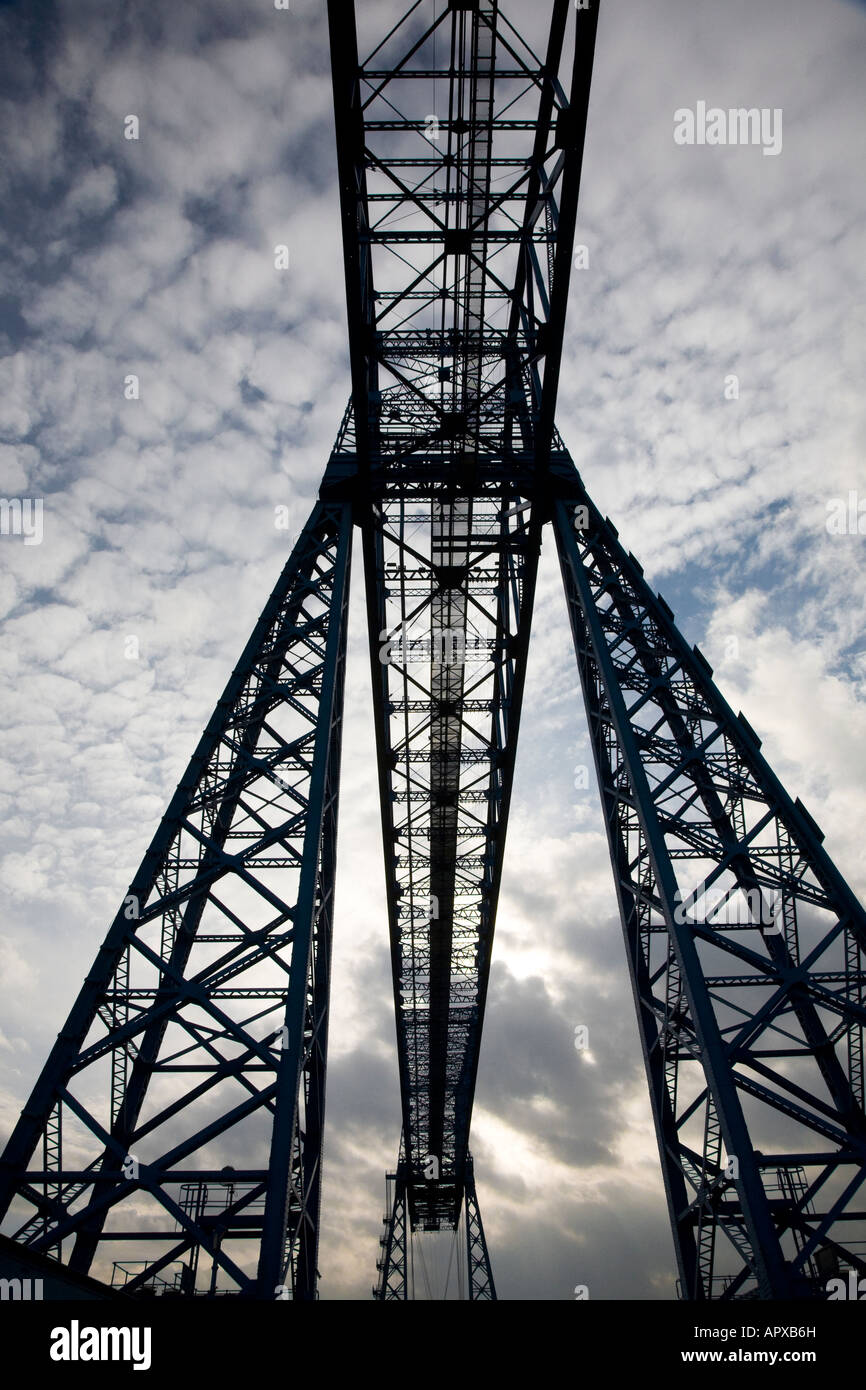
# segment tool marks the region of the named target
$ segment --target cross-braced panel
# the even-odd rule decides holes
[[[235,670],[123,903],[3,1156],[0,1210],[13,1216],[16,1240],[38,1251],[63,1251],[71,1268],[110,1277],[113,1258],[128,1291],[162,1288],[174,1279],[186,1292],[201,1250],[212,1258],[212,1287],[272,1297],[313,1295],[315,1282],[337,800],[351,519],[346,506],[317,504]],[[43,1169],[27,1167],[42,1136]]]
[[[497,1297],[474,1180],[474,1165],[470,1156],[468,1165],[464,1204],[467,1257],[468,1296],[471,1301],[496,1301]]]
[[[339,3],[329,6],[353,389],[321,495],[351,497],[363,531],[410,1214],[422,1226],[455,1225],[459,1215],[542,522],[536,498],[550,446],[597,14],[556,0],[535,41],[498,0],[438,5],[420,0],[386,34],[369,32]]]
[[[507,494],[499,503],[453,503],[445,518],[416,502],[385,502],[369,531],[375,569],[371,587],[375,604],[375,698],[379,727],[388,892],[396,995],[398,1047],[403,1092],[406,1160],[414,1220],[427,1227],[456,1223],[471,1113],[525,659],[527,580],[533,586],[538,553],[521,510],[509,506]]]
[[[557,538],[599,780],[685,1297],[820,1297],[829,1276],[848,1269],[866,1272],[866,1210],[861,1189],[866,1173],[866,1129],[862,1085],[866,914],[822,848],[822,835],[803,806],[789,798],[763,758],[758,738],[742,715],[735,717],[714,684],[707,660],[683,640],[664,601],[650,591],[638,562],[620,544],[614,527],[598,515],[575,474],[556,510]]]

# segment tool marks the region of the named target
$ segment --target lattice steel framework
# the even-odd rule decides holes
[[[556,540],[592,742],[684,1298],[820,1297],[829,1274],[865,1267],[863,1042],[866,915],[822,848],[820,831],[774,777],[747,722],[728,708],[706,664],[590,499],[553,425],[599,6],[549,0],[541,56],[495,0],[416,0],[387,34],[358,35],[353,4],[328,0],[353,392],[312,515],[217,708],[2,1157],[0,1203],[20,1242],[106,1276],[106,1250],[122,1257],[126,1289],[155,1289],[161,1280],[192,1294],[202,1251],[210,1260],[209,1289],[256,1297],[315,1297],[343,678],[351,532],[359,530],[363,552],[403,1125],[376,1296],[405,1298],[409,1233],[454,1228],[465,1212],[469,1296],[495,1299],[468,1146],[542,530],[550,522]]]
[[[363,537],[395,996],[411,1223],[430,1229],[455,1222],[460,1205],[521,704],[544,504],[539,496],[554,437],[553,419],[597,14],[580,13],[581,40],[566,54],[567,4],[554,4],[544,59],[537,57],[494,3],[414,7],[362,64],[348,7],[331,5],[333,67],[354,393],[325,479],[323,496],[351,496]],[[426,1180],[432,1158],[439,1176]]]
[[[377,1262],[379,1278],[373,1289],[373,1297],[379,1301],[406,1301],[415,1296],[414,1270],[410,1247],[411,1233],[407,1200],[410,1176],[405,1160],[405,1152],[402,1145],[396,1172],[386,1174],[386,1188],[388,1195],[388,1209],[383,1220],[386,1229],[380,1239],[381,1255]],[[470,1301],[496,1301],[497,1295],[474,1180],[474,1166],[471,1154],[466,1155],[462,1210],[463,1236],[466,1259],[465,1278],[466,1298]],[[459,1221],[455,1226],[455,1241],[460,1233]],[[450,1266],[445,1282],[447,1294],[450,1271]]]
[[[70,1268],[86,1273],[101,1249],[97,1270],[106,1278],[105,1247],[127,1260],[145,1254],[125,1289],[152,1288],[158,1276],[207,1252],[230,1288],[263,1296],[312,1297],[315,1289],[337,806],[351,522],[346,505],[321,503],[316,506],[208,725],[2,1157],[2,1208],[17,1218],[14,1238],[38,1251],[64,1247]],[[236,1170],[215,1161],[215,1154],[239,1150],[249,1157],[247,1166]],[[42,1133],[44,1169],[23,1174]]]

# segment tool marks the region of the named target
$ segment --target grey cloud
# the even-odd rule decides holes
[[[1,539],[0,597],[9,612],[0,649],[3,966],[4,1125],[11,1125],[286,555],[290,536],[274,527],[274,506],[289,505],[294,533],[312,504],[349,390],[325,9],[293,6],[290,16],[234,3],[119,5],[69,1],[0,11],[4,146],[2,197],[7,233],[0,316],[0,489],[45,496],[45,543],[25,550]],[[590,268],[573,274],[558,425],[591,491],[713,659],[726,696],[746,712],[791,791],[802,793],[855,887],[866,887],[861,836],[866,739],[862,538],[826,535],[825,501],[864,482],[864,184],[851,175],[866,137],[860,91],[866,34],[862,5],[668,1],[652,7],[604,8],[577,233],[590,249]],[[569,1299],[580,1282],[596,1297],[672,1297],[672,1254],[597,793],[573,788],[573,764],[591,761],[554,552],[544,549],[473,1137],[482,1207],[502,1297]],[[385,1171],[397,1157],[399,1110],[376,796],[360,558],[356,554],[344,753],[322,1241],[323,1297],[364,1298],[373,1277]],[[672,142],[673,109],[699,98],[785,107],[784,152],[683,150]],[[389,26],[391,0],[364,0],[361,40]],[[588,1023],[595,1063],[586,1066],[573,1047],[573,1025]],[[520,18],[541,38],[545,7],[520,6]],[[123,141],[123,117],[141,115],[141,140]],[[290,271],[274,271],[273,247],[289,244]],[[727,373],[740,376],[740,400],[724,401]],[[140,376],[140,400],[123,398],[127,373]],[[141,640],[139,663],[123,656],[128,632]],[[724,656],[729,634],[739,637],[739,657]]]

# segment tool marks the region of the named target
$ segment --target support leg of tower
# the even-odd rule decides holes
[[[202,1249],[219,1268],[223,1291],[266,1299],[315,1297],[332,919],[351,529],[349,504],[317,502],[209,723],[0,1159],[0,1218],[13,1213],[16,1240],[44,1253],[73,1240],[70,1266],[108,1278],[118,1222],[133,1244],[146,1211],[147,1256],[125,1286],[132,1293],[168,1271],[192,1294],[197,1253]],[[250,1156],[244,1168],[224,1168],[215,1158],[221,1150]],[[37,1152],[43,1168],[28,1170]]]
[[[386,1175],[386,1187],[390,1201],[390,1207],[384,1218],[385,1231],[380,1240],[382,1252],[377,1262],[379,1277],[377,1285],[373,1290],[373,1297],[379,1301],[406,1301],[409,1297],[409,1251],[410,1247],[409,1216],[407,1196],[407,1167],[401,1144],[401,1153],[396,1172]]]
[[[464,1197],[465,1229],[467,1250],[468,1298],[473,1301],[496,1301],[497,1297],[475,1186],[473,1161],[470,1154],[467,1161],[467,1173]]]
[[[684,1296],[693,1299],[746,1296],[781,1298],[822,1296],[815,1284],[813,1254],[820,1249],[860,1270],[864,1213],[855,1200],[866,1173],[866,1132],[858,1060],[864,1022],[860,970],[851,966],[866,940],[866,915],[820,844],[822,837],[801,804],[790,799],[764,760],[755,732],[726,703],[702,654],[684,641],[665,602],[647,585],[642,569],[586,495],[575,472],[573,498],[556,503],[555,526],[571,625],[587,713]],[[800,1165],[811,1151],[801,1192],[775,1182],[774,1171]]]

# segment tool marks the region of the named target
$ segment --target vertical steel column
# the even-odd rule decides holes
[[[407,1301],[409,1297],[409,1256],[411,1235],[407,1193],[407,1168],[401,1144],[401,1153],[396,1172],[386,1175],[386,1190],[391,1192],[390,1207],[384,1218],[386,1229],[380,1240],[382,1254],[377,1261],[379,1280],[373,1291],[374,1298],[379,1301]]]
[[[257,1285],[258,1297],[265,1298],[286,1280],[294,1233],[289,1229],[291,1198],[297,1199],[299,1254],[293,1274],[295,1299],[308,1300],[316,1297],[318,1236],[324,1116],[330,965],[336,862],[336,841],[349,590],[351,515],[348,506],[342,511],[340,541],[332,594],[297,901],[293,916],[293,953],[285,1015],[285,1034],[277,1076],[275,1107]],[[300,1139],[302,1115],[306,1126]],[[300,1147],[300,1163],[294,1160]]]
[[[497,1296],[477,1196],[474,1175],[474,1164],[470,1154],[467,1160],[466,1182],[464,1194],[465,1232],[467,1250],[468,1298],[473,1301],[497,1301]]]

